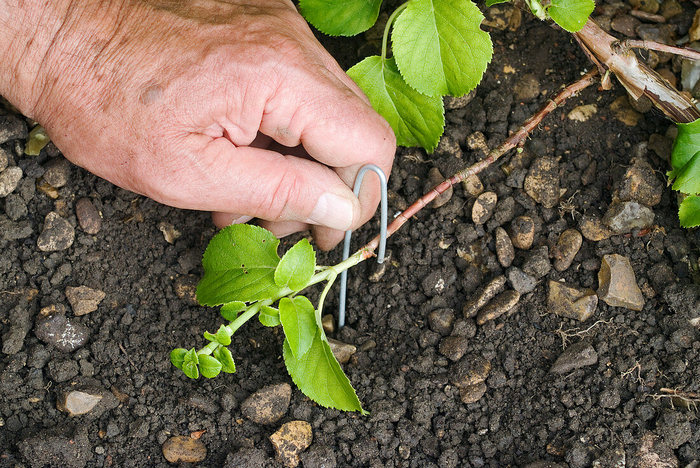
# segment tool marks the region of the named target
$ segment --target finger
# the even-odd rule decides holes
[[[241,215],[232,213],[218,212],[212,212],[212,219],[214,223],[217,227],[222,228],[234,224],[238,224],[245,223],[249,221],[254,218],[251,216]]]
[[[145,180],[157,180],[157,185],[146,188],[143,192],[159,201],[174,206],[252,216],[270,221],[296,221],[327,226],[336,229],[344,230],[358,224],[361,216],[361,207],[358,199],[336,173],[319,163],[262,149],[246,147],[236,148],[227,138],[213,138],[192,134],[190,143],[183,146],[194,149],[177,155],[176,164],[164,173],[161,169],[157,177],[144,177]]]
[[[276,222],[264,221],[260,221],[260,226],[272,232],[278,239],[298,232],[309,230],[311,224],[295,221],[280,221]]]

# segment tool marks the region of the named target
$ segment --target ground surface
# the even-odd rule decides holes
[[[214,230],[207,215],[168,208],[115,187],[73,166],[56,200],[34,187],[51,161],[62,157],[50,148],[37,157],[18,156],[19,140],[3,144],[25,175],[0,215],[6,233],[0,233],[0,324],[4,339],[0,363],[0,466],[167,466],[160,447],[170,437],[205,430],[201,438],[209,453],[200,466],[240,466],[277,466],[269,437],[284,421],[305,420],[312,425],[314,441],[301,458],[304,467],[361,466],[522,466],[541,459],[571,467],[610,466],[624,454],[628,466],[687,466],[700,460],[700,435],[697,412],[659,396],[664,388],[700,393],[700,343],[698,330],[687,323],[700,304],[690,265],[697,264],[700,233],[678,228],[675,194],[665,189],[651,230],[584,243],[571,265],[564,273],[551,269],[532,292],[523,294],[515,311],[480,326],[462,316],[462,305],[487,281],[506,272],[495,258],[494,228],[508,227],[513,216],[528,215],[535,221],[535,246],[551,246],[566,227],[578,228],[583,214],[602,217],[634,154],[644,155],[663,181],[663,137],[652,139],[661,154],[637,145],[664,134],[669,124],[654,112],[644,114],[633,127],[623,124],[610,107],[624,92],[618,87],[604,94],[590,88],[548,118],[527,145],[524,155],[561,157],[557,168],[564,201],[550,210],[530,200],[517,176],[508,178],[499,166],[481,175],[485,188],[515,201],[482,228],[471,223],[472,197],[459,186],[445,206],[425,209],[389,241],[392,259],[379,281],[367,281],[378,266],[365,264],[350,272],[347,327],[336,337],[360,349],[344,367],[370,417],[319,408],[294,388],[290,405],[281,421],[265,427],[245,418],[239,406],[250,394],[267,385],[290,381],[281,358],[281,334],[252,321],[234,337],[233,350],[239,373],[208,380],[190,381],[169,363],[168,354],[173,347],[202,346],[201,332],[218,328],[217,311],[192,305],[183,286],[201,275],[200,257]],[[499,143],[561,85],[575,80],[588,63],[566,34],[528,19],[515,31],[494,31],[495,57],[475,97],[466,107],[448,111],[446,138],[432,157],[418,150],[399,150],[391,179],[392,213],[424,192],[429,169],[436,166],[445,175],[484,156],[467,145],[467,136],[482,131],[490,148]],[[552,314],[547,305],[549,278],[596,290],[602,256],[613,252],[628,257],[646,300],[641,312],[600,302],[593,316],[583,323]],[[444,355],[448,347],[428,313],[446,307],[457,320],[443,331],[466,356],[482,356],[492,364],[483,398],[465,405],[453,383],[457,364]],[[64,304],[67,318],[86,327],[87,343],[75,352],[62,352],[38,339],[35,322],[41,308]],[[86,379],[114,398],[106,409],[73,418],[56,409],[59,393]],[[48,212],[57,211],[76,229],[72,247],[54,252],[41,252],[36,245]],[[581,331],[592,328],[568,339],[568,346],[583,341],[596,350],[597,362],[560,374],[549,370],[564,348],[559,330]],[[66,287],[83,285],[105,292],[105,298],[94,312],[76,317],[66,297]],[[101,231],[91,236],[78,226],[74,203],[87,196],[103,215]],[[595,104],[598,112],[583,123],[570,120],[565,115],[581,104]],[[517,94],[524,74],[533,74],[540,95],[522,100]],[[170,245],[158,226],[170,222],[182,235]],[[644,447],[671,465],[644,464]],[[356,246],[376,232],[374,224],[356,234]],[[517,250],[514,265],[522,266],[531,251]],[[320,256],[320,264],[337,262],[339,251]],[[581,176],[593,162],[597,167],[591,179]],[[685,29],[694,11],[685,11]],[[56,451],[72,461],[58,462]],[[330,48],[348,43],[336,38]],[[350,66],[347,49],[340,59]]]

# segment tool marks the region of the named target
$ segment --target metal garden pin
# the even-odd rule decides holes
[[[386,176],[382,170],[377,166],[373,164],[369,164],[362,167],[359,171],[353,189],[355,195],[358,196],[363,180],[364,176],[367,171],[374,171],[380,179],[381,195],[380,234],[380,242],[378,247],[377,260],[379,264],[383,263],[385,254],[387,231],[387,181]],[[341,273],[338,321],[338,328],[342,328],[345,324],[346,297],[347,289],[347,269]],[[350,254],[350,243],[352,231],[348,230],[345,234],[343,250],[343,260],[346,260]]]

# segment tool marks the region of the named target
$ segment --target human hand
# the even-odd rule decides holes
[[[350,189],[359,168],[370,161],[389,173],[396,145],[390,126],[372,110],[365,96],[314,38],[308,26],[289,0],[260,0],[244,5],[211,0],[190,3],[164,1],[74,2],[63,0],[29,19],[40,22],[36,34],[21,46],[22,25],[4,18],[12,39],[0,36],[0,57],[7,42],[14,41],[5,64],[14,64],[14,76],[0,75],[0,91],[26,114],[42,123],[58,148],[73,162],[122,187],[175,207],[212,211],[217,226],[254,217],[264,220],[263,225],[279,236],[312,227],[319,248],[329,249],[342,239],[342,231],[357,227],[372,217],[379,200],[379,183],[367,183],[358,201]]]

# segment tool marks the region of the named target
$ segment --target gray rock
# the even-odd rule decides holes
[[[550,370],[551,373],[563,374],[579,368],[591,365],[596,364],[598,360],[598,356],[594,348],[589,344],[583,341],[569,346],[557,359],[552,366]]]
[[[26,123],[21,119],[14,115],[0,115],[0,145],[12,140],[24,140],[27,138],[28,134]]]
[[[601,262],[601,267],[598,274],[599,284],[599,288],[597,292],[599,298],[611,306],[618,307],[624,307],[633,310],[639,311],[643,308],[645,301],[640,289],[637,285],[635,275],[628,258],[617,254],[610,254],[604,256]]]
[[[257,391],[246,399],[241,406],[241,412],[245,417],[258,424],[272,424],[282,418],[287,411],[290,403],[291,395],[291,389],[290,385],[286,383],[267,386]]]
[[[498,200],[496,193],[492,192],[485,192],[478,196],[472,208],[472,220],[477,225],[486,223],[493,213]]]
[[[490,361],[476,354],[470,354],[465,356],[452,366],[450,370],[449,380],[454,385],[459,388],[467,387],[485,381],[489,374],[492,367]]]
[[[341,364],[347,363],[357,350],[356,346],[333,339],[329,337],[328,342],[329,346],[337,361]]]
[[[2,336],[2,353],[9,355],[13,355],[20,351],[24,344],[25,337],[31,328],[32,322],[32,315],[29,307],[25,304],[19,304],[10,311],[9,316],[9,327]]]
[[[428,315],[428,321],[429,325],[432,330],[445,336],[450,334],[455,318],[454,310],[447,308],[442,308],[431,311]]]
[[[559,237],[552,251],[552,255],[554,259],[554,265],[555,269],[561,272],[569,268],[582,245],[583,236],[575,229],[566,229]]]
[[[487,322],[495,319],[511,311],[517,304],[520,298],[520,293],[513,290],[507,290],[498,295],[482,308],[477,315],[476,322],[478,325],[482,325]]]
[[[433,188],[445,180],[445,178],[441,172],[436,168],[434,167],[429,170],[426,186],[425,184],[425,191],[429,190]],[[439,195],[432,201],[431,206],[434,208],[438,208],[444,205],[449,202],[453,194],[453,189],[451,185],[449,188]]]
[[[25,202],[21,196],[14,193],[10,193],[5,199],[5,213],[11,220],[16,221],[27,216],[28,212],[27,206]]]
[[[505,230],[500,226],[495,229],[495,239],[496,251],[499,262],[504,268],[510,267],[515,257],[514,247],[510,238]]]
[[[285,423],[273,434],[269,438],[276,453],[276,459],[282,462],[285,468],[293,468],[299,465],[300,458],[300,454],[311,445],[313,438],[312,425],[305,421],[297,420]]]
[[[598,298],[595,292],[591,289],[584,289],[573,287],[557,281],[549,280],[548,310],[557,315],[578,320],[583,322],[589,319],[594,313],[597,307]]]
[[[452,361],[457,361],[462,358],[468,348],[469,340],[466,336],[460,335],[455,335],[453,336],[449,336],[442,339],[439,346],[439,352]]]
[[[524,184],[524,188],[526,192],[532,199],[541,204],[546,208],[554,208],[559,203],[560,190],[558,158],[548,157],[540,157],[533,162],[525,179]]]
[[[83,231],[89,234],[96,234],[101,230],[102,219],[99,212],[88,198],[81,198],[76,202],[75,209],[77,219],[80,226]]]
[[[509,228],[509,233],[513,246],[519,249],[526,250],[530,249],[534,241],[535,227],[534,220],[528,216],[519,216],[512,221]]]
[[[524,272],[520,269],[516,267],[510,267],[506,273],[509,282],[512,288],[522,294],[528,293],[534,290],[537,285],[538,280],[532,276]]]
[[[67,413],[71,416],[78,416],[88,413],[99,404],[103,397],[101,392],[94,392],[86,390],[71,390],[60,395],[57,400],[57,409]]]
[[[4,198],[11,193],[17,188],[18,184],[22,177],[23,173],[22,169],[16,166],[12,166],[5,169],[0,173],[0,198]]]
[[[549,251],[547,246],[541,246],[529,252],[524,261],[521,269],[526,273],[538,279],[543,277],[548,274],[551,269],[551,265],[549,259]]]
[[[40,316],[37,318],[34,330],[35,335],[42,341],[53,346],[60,351],[67,352],[71,352],[85,345],[89,337],[89,329],[81,324],[74,323],[64,315],[59,313],[46,316]]]
[[[64,250],[69,248],[73,243],[75,235],[74,230],[68,221],[64,219],[56,212],[49,212],[46,217],[43,230],[37,240],[37,245],[40,250],[46,252]]]
[[[86,286],[82,285],[78,287],[67,287],[65,293],[75,315],[78,316],[84,315],[97,310],[98,306],[105,296],[104,292],[96,289],[92,289]]]
[[[45,430],[24,439],[18,444],[19,451],[23,457],[32,468],[43,468],[47,466],[67,468],[84,468],[91,456],[91,447],[87,435],[87,426],[76,427],[64,422],[51,429]]]
[[[511,221],[515,217],[516,211],[516,203],[514,198],[509,196],[503,199],[499,200],[496,207],[491,221],[500,226]]]
[[[613,202],[609,207],[603,219],[603,223],[610,228],[613,233],[618,234],[628,233],[635,229],[642,229],[652,227],[654,220],[654,212],[649,208],[636,202]]]
[[[662,181],[658,179],[654,170],[647,161],[640,158],[634,158],[633,163],[627,170],[622,181],[616,189],[613,195],[613,200],[622,201],[632,201],[650,207],[657,205],[661,200],[664,189],[664,185]]]
[[[44,181],[55,188],[60,188],[66,185],[70,177],[71,165],[65,158],[60,157],[58,158],[54,158],[47,163],[44,167],[45,171],[43,175]]]
[[[479,310],[502,290],[506,282],[505,276],[501,275],[492,280],[481,290],[473,297],[465,303],[463,310],[463,314],[465,318],[470,318],[476,316]]]

